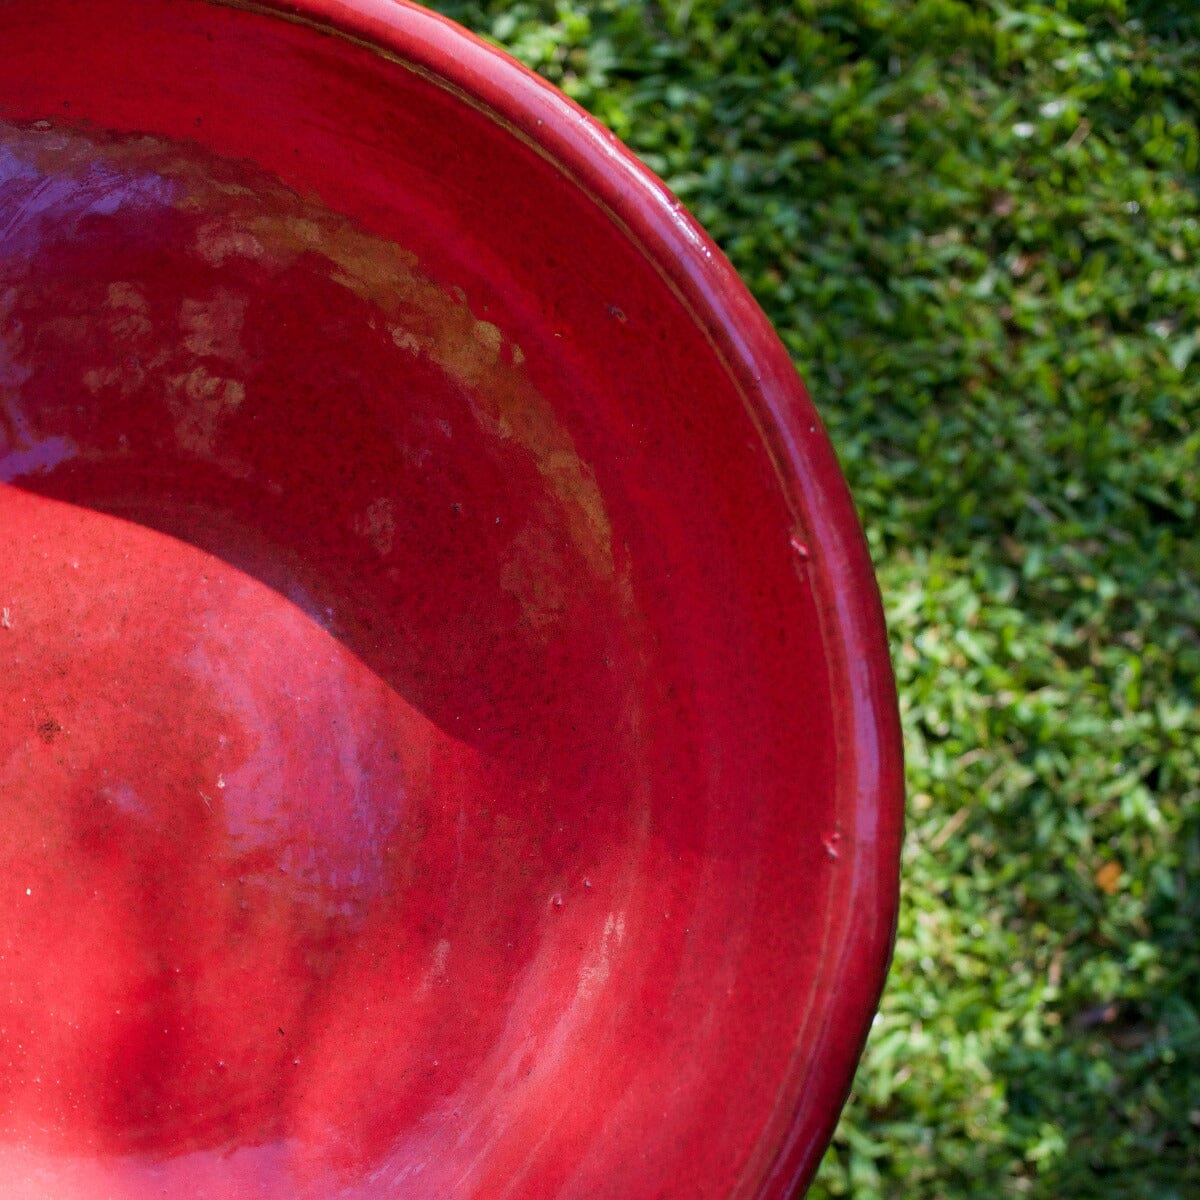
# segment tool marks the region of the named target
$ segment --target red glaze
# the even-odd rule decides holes
[[[0,6],[0,789],[0,1185],[5,1198],[542,1198],[785,1197],[812,1172],[842,1102],[882,983],[893,934],[901,808],[900,745],[878,598],[854,514],[826,438],[782,348],[725,261],[678,206],[609,136],[544,83],[437,17],[387,0],[310,0],[273,11],[178,0],[14,0]]]

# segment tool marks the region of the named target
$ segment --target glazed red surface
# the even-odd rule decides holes
[[[9,1197],[721,1197],[784,1197],[810,1174],[836,1117],[881,985],[893,928],[899,829],[899,747],[878,600],[852,511],[823,433],[779,345],[725,263],[664,192],[578,110],[518,68],[427,13],[385,2],[256,11],[191,0],[0,5],[0,606],[0,880],[0,1189]]]

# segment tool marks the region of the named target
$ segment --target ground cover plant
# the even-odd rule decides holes
[[[985,1196],[1179,1198],[1200,1197],[1200,148],[1200,11],[1188,0],[978,0],[682,0],[648,4],[633,0],[439,0],[438,8],[506,47],[608,123],[679,194],[726,250],[778,328],[821,409],[855,493],[884,590],[904,718],[910,800],[903,909],[893,973],[851,1099],[811,1196],[959,1198]]]

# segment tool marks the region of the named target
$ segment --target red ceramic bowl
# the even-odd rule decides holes
[[[0,5],[0,797],[0,1193],[7,1198],[631,1199],[786,1197],[811,1174],[840,1108],[881,987],[893,935],[902,783],[894,697],[876,590],[854,513],[826,438],[782,348],[726,262],[674,200],[607,134],[554,90],[442,19],[388,0],[261,5],[174,0],[12,0]]]

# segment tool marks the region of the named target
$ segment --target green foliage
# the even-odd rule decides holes
[[[850,0],[502,3],[444,0],[441,9],[504,45],[597,114],[663,176],[722,244],[773,320],[821,407],[859,503],[887,601],[909,758],[910,809],[903,911],[893,976],[851,1099],[813,1197],[1111,1196],[1181,1200],[1200,1195],[1200,307],[1200,13],[1190,0]]]

